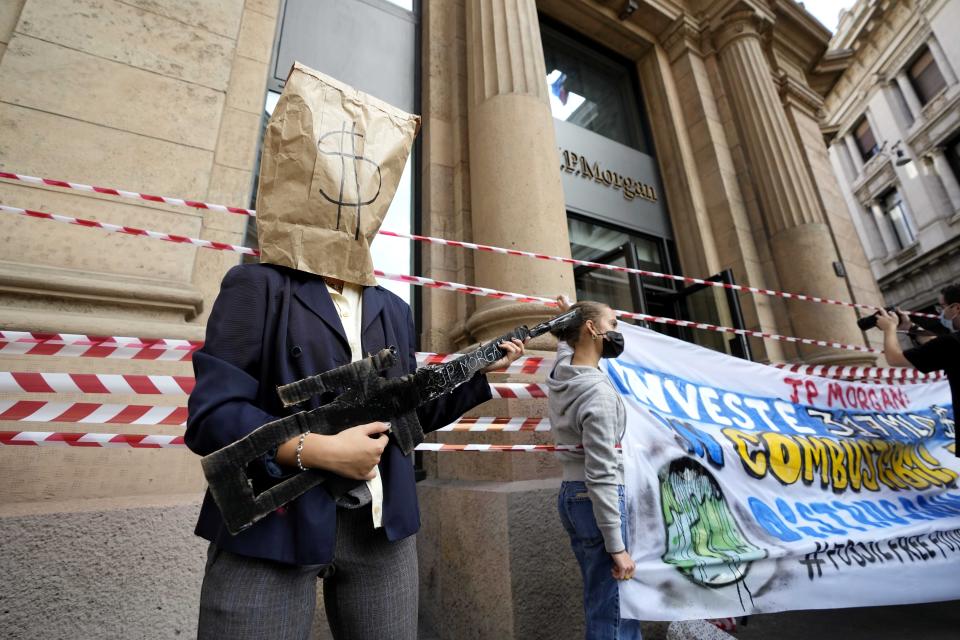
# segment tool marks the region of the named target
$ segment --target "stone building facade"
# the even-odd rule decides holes
[[[423,114],[423,131],[411,164],[408,225],[424,234],[704,277],[723,275],[736,283],[880,305],[880,293],[832,168],[820,127],[824,99],[844,70],[827,50],[830,33],[792,0],[601,0],[340,0],[319,20],[316,0],[13,0],[0,6],[0,170],[240,206],[251,205],[261,130],[283,72],[298,25],[316,42],[390,19],[394,28],[356,48],[303,61],[377,95],[379,85],[359,86],[376,71],[353,78],[366,56],[411,25],[413,97],[397,91]],[[203,485],[196,458],[187,451],[0,447],[0,534],[9,542],[0,571],[22,587],[7,594],[0,624],[26,637],[51,628],[64,636],[159,637],[193,632],[204,546],[190,534]],[[422,460],[421,612],[424,628],[442,638],[574,638],[582,635],[578,579],[554,506],[560,470],[549,456],[491,453],[480,456],[431,453]],[[238,256],[5,215],[0,224],[0,329],[21,331],[199,339],[222,276]],[[428,277],[544,296],[565,293],[604,299],[618,306],[777,333],[864,344],[853,310],[764,297],[684,290],[666,280],[599,277],[564,265],[424,244],[411,249],[410,266]],[[0,203],[236,244],[251,242],[245,217],[12,181],[0,181]],[[415,295],[423,351],[450,352],[551,314],[548,308],[427,290]],[[187,362],[1,354],[0,370],[11,371],[190,374]],[[711,334],[678,332],[677,336],[763,361],[862,362],[862,354],[775,342],[730,343]],[[40,400],[183,405],[177,396],[2,393],[0,400]],[[477,416],[545,416],[543,400],[495,400],[477,409]],[[47,422],[32,429],[167,434],[177,428]],[[444,442],[547,442],[549,434],[452,434]],[[1,428],[21,431],[26,423],[10,421]],[[51,593],[64,607],[47,608]]]
[[[868,2],[860,0],[844,16],[823,60],[844,73],[825,98],[825,131],[830,138],[830,157],[851,215],[887,304],[932,312],[940,288],[960,280],[960,85],[957,74],[960,67],[960,49],[955,32],[960,20],[960,3],[953,1]]]

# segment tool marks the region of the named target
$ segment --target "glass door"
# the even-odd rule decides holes
[[[734,290],[702,284],[696,284],[680,288],[669,297],[679,306],[679,318],[687,320],[741,329],[745,328],[738,296]],[[752,360],[752,355],[746,335],[683,328],[682,338],[697,344],[741,358]],[[731,269],[727,269],[703,280],[735,284]]]
[[[577,299],[603,302],[613,308],[666,318],[688,320],[743,329],[743,321],[738,299],[734,291],[706,285],[681,286],[674,280],[576,265],[574,272]],[[572,255],[575,259],[673,275],[679,271],[671,242],[666,239],[632,233],[571,215],[567,218]],[[750,359],[749,344],[744,336],[693,329],[655,322],[644,323],[636,322],[653,330],[735,356]],[[732,273],[727,270],[706,279],[734,284]]]

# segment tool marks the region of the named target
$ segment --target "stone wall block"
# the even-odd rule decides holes
[[[244,5],[244,0],[124,0],[126,3],[150,12],[170,18],[204,30],[230,38],[236,38]]]
[[[227,98],[227,105],[236,109],[260,115],[264,113],[267,76],[267,71],[264,63],[238,54],[234,59]]]
[[[4,132],[0,139],[0,165],[7,171],[167,196],[188,197],[206,193],[213,152],[79,121],[0,102],[0,129]]]
[[[261,115],[230,108],[226,108],[223,115],[223,121],[217,146],[215,159],[218,164],[242,170],[249,170],[254,166],[258,134],[261,123]]]
[[[203,29],[187,27],[183,22],[140,9],[118,0],[27,0],[17,28],[20,33],[108,59],[223,91],[227,86],[235,40]]]
[[[203,249],[141,237],[107,232],[103,230],[1,213],[0,243],[16,250],[3,256],[3,260],[85,271],[89,271],[94,279],[112,274],[143,277],[156,281],[189,282],[194,252]],[[132,205],[122,199],[105,196],[91,196],[61,189],[33,187],[15,183],[2,183],[0,187],[0,202],[7,205],[123,225],[194,237],[201,233],[202,214],[191,209],[154,207],[145,202],[141,205]]]
[[[18,36],[12,42],[0,67],[0,100],[21,106],[192,147],[214,150],[217,137],[217,126],[224,101],[223,92],[45,42],[26,36]]]
[[[237,43],[237,50],[238,54],[266,64],[270,62],[273,48],[274,37],[276,26],[276,20],[254,11],[248,11],[244,13]]]

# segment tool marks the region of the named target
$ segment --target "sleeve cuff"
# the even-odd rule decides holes
[[[600,526],[606,552],[612,554],[625,551],[625,546],[622,537],[621,528],[619,524],[613,526]]]
[[[275,448],[261,457],[265,469],[268,475],[274,478],[280,479],[285,478],[294,474],[294,470],[287,470],[276,460],[277,448]]]

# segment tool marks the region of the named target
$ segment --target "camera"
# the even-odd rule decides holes
[[[876,312],[869,316],[863,317],[857,320],[858,327],[863,331],[865,331],[876,327],[879,314],[879,312]],[[889,313],[896,313],[895,307],[887,307],[885,310]]]

